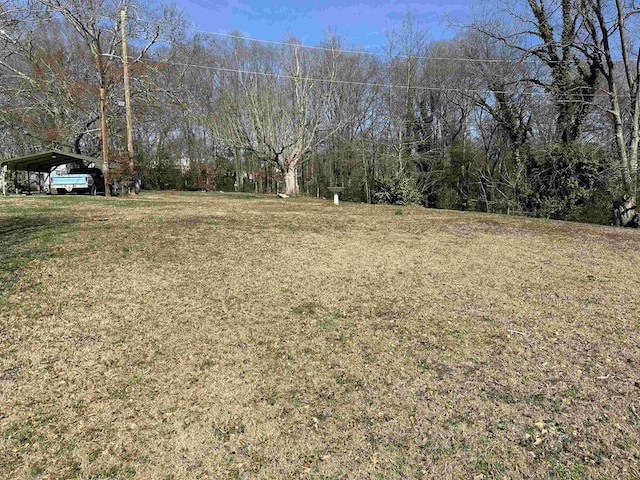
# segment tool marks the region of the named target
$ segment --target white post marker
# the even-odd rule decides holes
[[[0,173],[0,180],[2,191],[2,195],[6,197],[6,181],[7,165],[3,165],[1,170]]]
[[[339,205],[339,193],[343,191],[344,189],[344,187],[329,187],[328,190],[334,194],[334,205]]]

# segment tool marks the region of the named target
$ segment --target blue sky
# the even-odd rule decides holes
[[[399,24],[407,9],[411,9],[417,16],[418,24],[428,32],[432,41],[453,36],[454,30],[448,26],[447,17],[464,22],[474,0],[427,0],[410,2],[371,0],[352,1],[326,0],[291,0],[274,2],[255,0],[177,0],[177,4],[188,12],[198,28],[203,30],[225,33],[237,30],[250,37],[278,41],[290,33],[306,44],[318,44],[323,38],[326,31],[336,32],[344,38],[346,44],[360,46],[374,51],[385,44],[388,29]]]

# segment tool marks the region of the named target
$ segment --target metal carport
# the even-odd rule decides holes
[[[7,170],[20,171],[26,171],[28,175],[31,173],[50,173],[58,166],[65,164],[78,162],[87,167],[91,164],[94,164],[96,168],[103,169],[103,164],[102,160],[96,158],[55,150],[50,150],[43,152],[24,156],[8,160],[0,161],[0,183],[2,187],[2,193],[6,196],[6,179],[5,175]]]

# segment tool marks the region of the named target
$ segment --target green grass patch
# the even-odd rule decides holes
[[[316,311],[320,306],[318,303],[312,302],[308,302],[301,305],[293,307],[292,310],[295,314],[300,315],[305,315],[303,314],[311,315],[315,315]]]
[[[63,205],[41,205],[33,203],[28,203],[21,205],[2,205],[0,212],[4,215],[11,215],[13,216],[29,214],[41,214],[56,213],[65,210],[67,207]]]
[[[35,465],[37,466],[32,467],[30,473],[32,477],[37,478],[45,472],[45,467],[39,465]]]
[[[2,438],[8,443],[20,448],[26,445],[33,444],[41,435],[40,429],[43,428],[50,423],[51,419],[50,417],[43,415],[37,411],[32,417],[20,423],[16,422],[10,424],[7,430],[2,433]]]
[[[336,326],[335,319],[339,318],[342,314],[338,311],[333,311],[324,315],[319,323],[319,328],[324,331],[333,330]]]
[[[0,219],[0,299],[9,294],[13,286],[19,278],[18,271],[32,260],[52,257],[53,253],[49,247],[53,244],[62,240],[66,234],[74,232],[76,220],[69,217],[51,217],[36,215],[14,215]]]
[[[159,203],[151,200],[133,199],[120,199],[116,197],[111,199],[108,203],[108,206],[116,208],[139,208],[158,207]]]

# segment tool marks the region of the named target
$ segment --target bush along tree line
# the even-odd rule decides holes
[[[319,45],[304,45],[291,36],[276,44],[245,38],[239,33],[217,34],[195,31],[185,14],[172,5],[140,0],[128,0],[129,69],[133,115],[134,159],[127,158],[121,31],[121,0],[96,0],[89,5],[75,0],[5,0],[0,2],[0,156],[9,157],[53,147],[90,155],[110,152],[110,173],[119,183],[142,171],[144,188],[197,189],[330,196],[330,187],[342,186],[344,200],[491,212],[633,226],[639,222],[634,208],[638,182],[638,148],[640,144],[640,76],[638,31],[640,12],[627,2],[615,0],[525,0],[476,4],[471,18],[452,39],[433,41],[411,11],[389,33],[386,47],[376,54],[345,43],[339,36],[329,36]],[[102,117],[108,134],[100,135]]]

